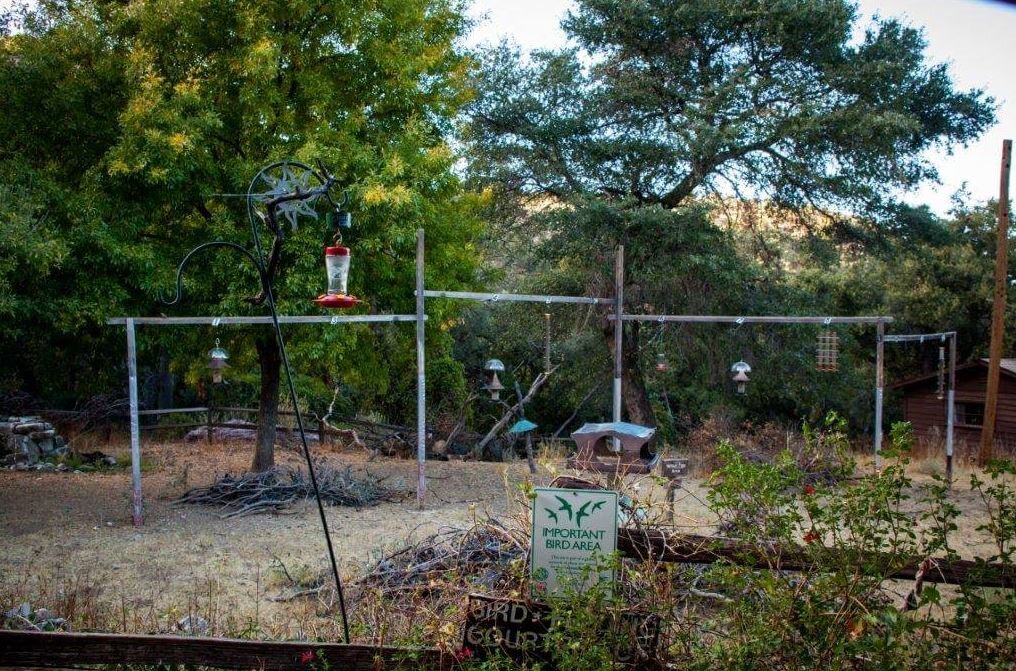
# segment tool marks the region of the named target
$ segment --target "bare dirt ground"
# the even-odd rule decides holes
[[[312,504],[300,504],[287,513],[223,520],[215,509],[171,504],[185,490],[210,483],[223,474],[244,472],[252,454],[248,444],[146,443],[144,449],[145,526],[135,529],[130,522],[130,471],[108,473],[0,472],[0,606],[4,611],[27,599],[35,606],[74,611],[61,613],[97,627],[140,632],[169,631],[186,614],[197,614],[210,621],[212,634],[239,634],[293,638],[327,636],[335,623],[314,600],[274,601],[282,591],[280,561],[297,580],[300,574],[318,575],[328,565],[317,511]],[[384,552],[448,526],[466,527],[488,515],[502,519],[518,513],[519,485],[529,478],[525,463],[428,462],[428,504],[420,511],[415,503],[416,461],[381,459],[369,463],[362,453],[315,448],[328,462],[386,478],[386,482],[407,492],[404,500],[358,509],[335,507],[326,510],[343,576],[352,579]],[[984,556],[992,551],[985,535],[973,529],[984,520],[977,496],[963,484],[951,496],[965,513],[955,539],[963,556]],[[675,506],[675,527],[692,533],[709,533],[715,520],[705,501],[703,482],[688,478]],[[534,483],[547,484],[561,462],[543,463]],[[300,465],[299,454],[284,449],[277,454],[278,463]],[[123,444],[105,449],[124,461],[130,458]],[[640,494],[663,495],[646,481]]]

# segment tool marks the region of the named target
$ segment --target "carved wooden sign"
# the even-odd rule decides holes
[[[519,663],[540,663],[543,670],[550,671],[556,668],[548,643],[554,615],[550,606],[535,602],[511,600],[473,594],[469,598],[463,645],[473,659],[483,660],[499,653]],[[637,612],[625,612],[616,617],[605,615],[602,627],[606,640],[617,641],[617,646],[613,653],[615,668],[630,669],[652,668],[660,633],[660,619],[654,615]]]

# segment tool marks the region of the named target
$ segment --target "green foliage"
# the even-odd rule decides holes
[[[894,201],[899,193],[936,176],[925,149],[970,142],[993,121],[994,101],[980,91],[955,89],[945,66],[927,62],[921,31],[890,19],[859,26],[855,7],[845,0],[751,0],[641,1],[581,0],[562,23],[574,47],[525,55],[507,44],[483,54],[467,131],[470,177],[482,186],[491,186],[497,201],[491,211],[507,259],[523,258],[517,268],[565,278],[578,293],[610,295],[613,246],[625,244],[628,310],[675,314],[870,314],[880,303],[866,299],[880,289],[867,283],[853,288],[851,306],[806,283],[787,281],[803,264],[824,268],[844,250],[835,244],[850,240],[874,246],[886,230],[936,242],[934,226],[922,228],[919,216],[908,219]],[[651,419],[651,407],[670,436],[716,405],[732,405],[724,388],[730,363],[746,356],[764,359],[757,385],[736,411],[757,418],[810,416],[816,422],[832,407],[847,407],[855,429],[871,420],[856,398],[869,374],[867,340],[854,345],[859,333],[843,333],[843,375],[806,380],[802,375],[813,368],[814,329],[746,329],[733,333],[720,327],[672,327],[655,344],[676,359],[668,375],[649,379],[645,350],[652,326],[629,324],[625,330],[626,405]],[[733,201],[759,200],[765,216],[744,225],[730,220],[724,209]],[[607,353],[603,343],[575,366],[582,370]],[[605,323],[591,326],[609,336]]]
[[[468,25],[457,0],[383,0],[367,8],[355,1],[177,0],[125,3],[91,0],[73,3],[47,2],[21,15],[21,31],[1,37],[0,91],[6,102],[0,129],[1,288],[0,313],[11,327],[0,333],[0,348],[27,342],[23,357],[5,359],[0,377],[60,404],[96,390],[122,386],[122,333],[102,325],[109,315],[159,313],[158,296],[168,293],[177,261],[197,243],[222,238],[251,247],[244,200],[218,194],[242,194],[259,168],[276,159],[322,160],[351,196],[355,226],[346,239],[354,251],[350,287],[375,312],[411,311],[416,229],[427,230],[428,281],[453,288],[473,281],[478,261],[479,197],[466,193],[452,169],[456,158],[446,139],[453,116],[470,95],[467,78],[469,62],[455,47]],[[407,328],[293,328],[287,334],[301,389],[322,403],[339,382],[351,385],[365,402],[397,417],[413,408],[404,396],[384,401],[390,385],[406,388],[413,382],[412,335]],[[170,357],[172,372],[194,385],[205,375],[201,360],[213,337],[222,337],[238,379],[251,378],[256,370],[251,329],[143,331],[139,355],[145,368],[160,354]],[[240,258],[216,251],[192,265],[180,314],[261,314],[245,300],[257,291],[254,273]],[[317,311],[310,300],[324,290],[322,248],[331,232],[310,221],[287,237],[277,289],[281,313],[300,314]],[[431,312],[429,355],[440,358],[449,348],[438,332],[451,311]],[[65,373],[59,380],[45,372],[56,365]]]

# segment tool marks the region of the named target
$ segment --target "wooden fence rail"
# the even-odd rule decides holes
[[[851,565],[870,573],[893,579],[914,580],[920,576],[924,582],[950,584],[964,584],[982,587],[1001,587],[1016,588],[1016,569],[1011,565],[964,560],[949,560],[942,558],[906,558],[883,553],[852,554],[829,548],[792,546],[761,551],[756,545],[739,540],[671,533],[662,530],[622,528],[618,530],[618,549],[621,555],[627,557],[678,563],[710,564],[719,561],[760,569],[769,569],[795,572],[816,570],[832,564]]]
[[[88,664],[184,664],[233,669],[293,670],[319,668],[372,671],[379,669],[449,670],[453,660],[435,648],[399,648],[323,643],[254,641],[198,637],[102,634],[86,634],[0,631],[0,667],[32,667],[71,668]],[[618,548],[622,556],[668,562],[707,564],[724,561],[753,568],[788,571],[820,570],[830,562],[851,565],[890,579],[920,579],[926,582],[1016,588],[1016,573],[1012,566],[965,560],[926,559],[910,560],[880,553],[850,554],[830,549],[795,546],[762,552],[757,546],[738,540],[669,533],[661,530],[618,529]]]
[[[146,665],[183,664],[228,669],[262,669],[266,671],[306,671],[326,668],[345,671],[372,671],[394,669],[419,671],[451,668],[451,658],[435,648],[401,648],[307,642],[282,642],[175,636],[0,631],[0,667],[29,667],[74,668],[88,664],[129,664]]]

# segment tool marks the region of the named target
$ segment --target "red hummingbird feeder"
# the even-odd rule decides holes
[[[318,297],[315,301],[318,305],[324,308],[341,309],[354,307],[359,301],[356,297],[347,293],[347,286],[350,263],[350,248],[340,245],[325,247],[325,262],[328,281],[328,292]]]

